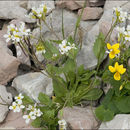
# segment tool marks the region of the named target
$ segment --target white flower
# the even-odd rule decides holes
[[[4,35],[4,38],[6,38],[6,42],[9,42],[12,38],[12,34],[11,36],[10,32],[6,32],[8,33]]]
[[[124,22],[126,20],[127,16],[127,12],[120,11],[119,21],[120,20],[122,22]]]
[[[130,41],[130,31],[125,31],[124,36],[125,34],[125,39],[126,41]]]
[[[15,42],[20,42],[20,41],[22,37],[21,33],[19,32],[14,31],[12,36],[12,40]]]
[[[34,114],[35,116],[40,117],[43,113],[39,110],[41,109],[35,109]]]
[[[113,9],[116,13],[117,10],[118,12],[122,11],[122,8],[118,7],[114,7]]]
[[[27,124],[31,121],[29,120],[35,120],[36,118],[36,117],[33,112],[30,112],[29,115],[25,115],[24,114],[23,119],[25,119],[25,121]]]
[[[53,57],[57,57],[57,54],[53,54]]]
[[[22,99],[25,97],[20,93],[19,95],[15,97],[15,99],[20,105],[22,103]]]
[[[66,124],[67,124],[65,120],[59,120],[58,122],[59,126],[59,130],[66,130]]]
[[[13,24],[11,24],[7,26],[9,32],[18,31],[17,27]]]
[[[118,27],[120,26],[116,27],[116,29],[119,33],[123,34],[125,31],[125,27]]]
[[[78,49],[76,48],[74,43],[72,44],[71,45],[68,41],[68,45],[72,48],[70,49]]]
[[[21,24],[19,30],[20,31],[22,35],[28,36],[30,33],[30,29],[25,29],[25,23],[23,22],[19,23]]]
[[[27,110],[29,110],[33,112],[37,109],[36,108],[37,104],[35,102],[34,106],[30,105],[28,106]]]
[[[127,26],[127,31],[130,31],[130,25]]]
[[[40,18],[38,19],[43,18],[44,19],[46,15],[46,14],[50,9],[46,7],[46,5],[45,4],[41,4],[38,8],[34,7],[32,7],[32,10],[29,15],[30,18],[35,18],[33,19]]]
[[[69,46],[67,46],[67,40],[63,40],[61,44],[59,44],[59,50],[61,54],[67,54],[70,49],[71,51],[71,47]]]
[[[21,109],[20,108],[16,102],[14,102],[13,101],[12,106],[9,107],[9,109],[14,111],[15,112],[20,112]]]

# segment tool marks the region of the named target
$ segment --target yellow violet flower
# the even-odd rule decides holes
[[[116,55],[120,53],[119,47],[119,43],[113,44],[115,45],[110,45],[110,43],[107,43],[107,47],[109,51],[110,49],[109,55],[110,59],[116,58],[115,57]]]
[[[109,66],[109,71],[116,74],[114,74],[114,79],[116,80],[120,80],[121,78],[120,74],[121,75],[124,74],[126,70],[127,69],[123,68],[123,65],[119,65],[117,61],[114,66],[113,68],[113,66]]]

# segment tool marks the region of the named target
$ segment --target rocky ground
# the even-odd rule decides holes
[[[32,33],[38,38],[40,36],[39,31],[35,26],[36,21],[25,17],[27,13],[33,6],[37,7],[40,3],[44,3],[51,8],[51,12],[47,17],[48,24],[50,24],[50,18],[52,18],[52,24],[55,32],[60,36],[61,34],[61,26],[62,20],[61,18],[62,14],[61,7],[64,11],[64,22],[65,34],[66,38],[69,34],[72,34],[74,29],[77,18],[77,16],[81,14],[81,9],[84,5],[84,1],[68,1],[58,1],[60,0],[52,1],[45,0],[43,1],[0,1],[0,85],[0,95],[2,99],[0,97],[0,103],[4,104],[4,101],[9,104],[11,104],[14,96],[20,92],[24,93],[28,95],[37,102],[39,102],[37,98],[40,91],[47,94],[47,95],[52,96],[53,94],[52,81],[48,78],[38,72],[35,72],[26,66],[31,64],[29,57],[26,57],[19,47],[16,46],[11,43],[6,43],[3,37],[7,30],[7,25],[11,23],[16,23],[16,24],[20,21],[26,22],[26,25],[32,29]],[[83,48],[78,56],[77,60],[79,64],[84,64],[85,68],[91,69],[96,67],[97,63],[97,60],[93,53],[93,44],[95,39],[99,32],[103,32],[105,36],[106,35],[111,26],[112,16],[112,11],[113,7],[122,5],[128,1],[121,0],[123,1],[105,0],[91,0],[87,2],[85,9],[83,13],[82,20],[80,25],[82,37]],[[69,108],[65,108],[64,113],[64,118],[70,125],[72,129],[113,129],[130,129],[130,116],[127,114],[117,115],[112,121],[100,124],[100,122],[95,119],[93,112],[95,108],[87,107],[83,108],[79,107]],[[0,105],[0,129],[3,128],[13,129],[32,128],[30,125],[26,125],[22,117],[21,113],[15,114],[8,110],[8,106],[4,105]],[[43,24],[42,36],[43,34],[46,39],[50,38],[55,38],[47,28]],[[114,31],[111,38],[111,41],[113,43],[117,41],[117,34],[115,30]],[[121,7],[130,13],[130,2]],[[107,91],[107,86],[106,88],[104,91]],[[128,21],[124,24],[127,25]]]

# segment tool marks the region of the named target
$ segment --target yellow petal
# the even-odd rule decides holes
[[[113,73],[115,72],[115,68],[111,66],[109,66],[109,71]]]
[[[112,48],[113,49],[115,50],[119,48],[119,43],[117,43],[113,45]]]
[[[117,70],[120,74],[124,74],[126,71],[125,67],[124,69],[123,66],[124,65],[119,65],[117,69]]]
[[[109,58],[112,59],[115,57],[115,54],[112,50],[109,54]]]
[[[117,61],[114,66],[115,69],[118,70],[119,65]]]
[[[114,75],[114,79],[116,80],[120,80],[121,79],[119,71],[118,73],[117,71]]]
[[[117,49],[113,51],[116,53],[114,54],[119,54],[120,52],[121,51]]]
[[[123,89],[123,85],[121,85],[119,89],[120,90],[122,90]]]
[[[107,43],[107,47],[109,50],[112,49],[112,45],[111,47],[110,43]]]

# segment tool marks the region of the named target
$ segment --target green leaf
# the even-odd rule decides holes
[[[39,93],[39,97],[38,98],[40,102],[41,103],[49,106],[53,103],[52,102],[50,98],[50,97],[43,93]]]
[[[29,96],[23,95],[24,97],[22,101],[23,101],[23,104],[34,104],[34,102]]]
[[[87,71],[83,76],[81,79],[81,81],[85,81],[91,78],[91,76],[95,74],[96,71],[94,70],[90,71]]]
[[[98,64],[99,63],[103,60],[105,52],[105,46],[104,35],[101,33],[100,32],[94,44],[93,50],[95,55],[98,60]]]
[[[106,95],[102,102],[102,103],[106,108],[108,105],[108,104],[111,100],[114,93],[114,90],[113,89],[109,89],[109,90]]]
[[[87,93],[86,94],[82,99],[91,100],[96,100],[100,98],[103,93],[103,91],[102,90],[97,88],[94,88],[92,89]]]
[[[41,117],[37,117],[34,121],[33,120],[31,124],[34,128],[38,128],[41,127],[42,120]]]
[[[46,66],[47,71],[51,74],[54,75],[61,75],[59,74],[63,73],[63,68],[54,66],[55,65],[49,64]]]
[[[59,77],[55,77],[55,79],[53,79],[53,84],[54,92],[57,97],[64,97],[66,95],[67,91],[67,87],[66,83],[63,79]]]
[[[98,107],[97,107],[95,111],[96,117],[100,120],[106,122],[104,121],[109,121],[113,119],[114,115],[114,113],[108,109],[105,109],[103,105],[102,105]]]
[[[130,96],[124,96],[116,98],[115,103],[118,109],[123,113],[130,113]]]
[[[125,85],[124,85],[126,89],[130,90],[130,81],[128,81],[128,83],[127,81]]]
[[[75,69],[76,65],[74,61],[75,60],[73,60],[69,58],[68,58],[64,65],[64,72],[66,73],[70,71],[76,72],[75,71]]]
[[[80,65],[78,68],[78,75],[80,76],[81,75],[85,72],[84,67],[84,65]]]
[[[57,46],[55,46],[50,42],[46,41],[42,44],[45,46],[46,53],[42,55],[48,60],[51,60],[53,56],[53,54],[55,54],[59,55],[59,51],[58,50],[56,47]]]

